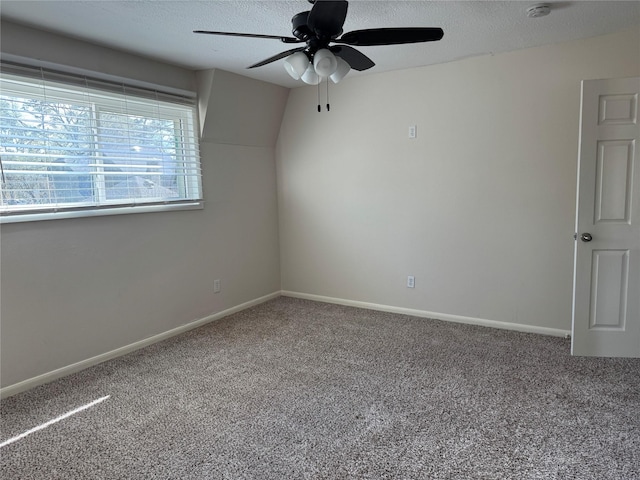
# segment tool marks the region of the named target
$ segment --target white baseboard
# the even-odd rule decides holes
[[[284,296],[322,302],[414,316],[502,329],[561,337],[567,337],[571,331],[558,329],[461,316],[358,301],[289,291],[277,291],[189,323],[119,348],[20,382],[0,389],[0,398],[5,398],[112,359],[180,334],[280,296]]]
[[[561,337],[567,337],[571,331],[544,327],[491,320],[433,312],[428,311],[363,302],[323,296],[289,291],[281,291],[282,296],[291,297],[360,308],[409,315],[419,317],[488,327],[530,333]]]
[[[0,398],[5,398],[41,385],[101,363],[118,357],[161,341],[180,334],[238,312],[281,296],[281,291],[272,293],[216,313],[164,332],[116,349],[40,375],[0,389]]]

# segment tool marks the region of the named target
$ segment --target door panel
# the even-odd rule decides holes
[[[590,329],[607,329],[624,331],[626,319],[626,309],[628,289],[628,282],[629,250],[595,250],[593,254],[592,264],[591,289]]]
[[[598,142],[598,154],[596,170],[597,174],[596,185],[596,203],[594,223],[605,222],[623,223],[630,224],[629,216],[631,204],[632,171],[634,152],[634,142],[627,140],[621,141],[604,141]]]
[[[599,112],[598,125],[615,124],[635,124],[637,120],[637,106],[638,94],[620,94],[616,95],[599,95]]]
[[[640,77],[627,79],[591,80],[582,82],[582,98],[578,176],[578,196],[577,200],[572,341],[572,355],[640,357],[640,164],[637,151],[640,135],[637,113],[638,97],[640,93]]]

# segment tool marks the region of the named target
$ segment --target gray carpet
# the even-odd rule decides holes
[[[104,396],[110,398],[0,449],[0,477],[4,479],[584,479],[640,479],[640,360],[572,358],[568,340],[416,318],[281,297],[174,338],[1,401],[2,441]]]

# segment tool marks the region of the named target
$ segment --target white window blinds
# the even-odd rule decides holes
[[[201,197],[201,175],[194,99],[44,70],[2,63],[0,74],[0,157],[2,170],[0,212],[4,216],[54,212],[106,209],[115,213],[114,209],[154,205],[178,205],[199,204]]]

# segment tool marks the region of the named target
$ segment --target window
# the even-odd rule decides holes
[[[194,100],[157,92],[22,67],[3,66],[0,76],[0,164],[2,169],[0,213],[4,222],[56,217],[119,213],[175,208],[198,208],[201,204],[201,183]]]

